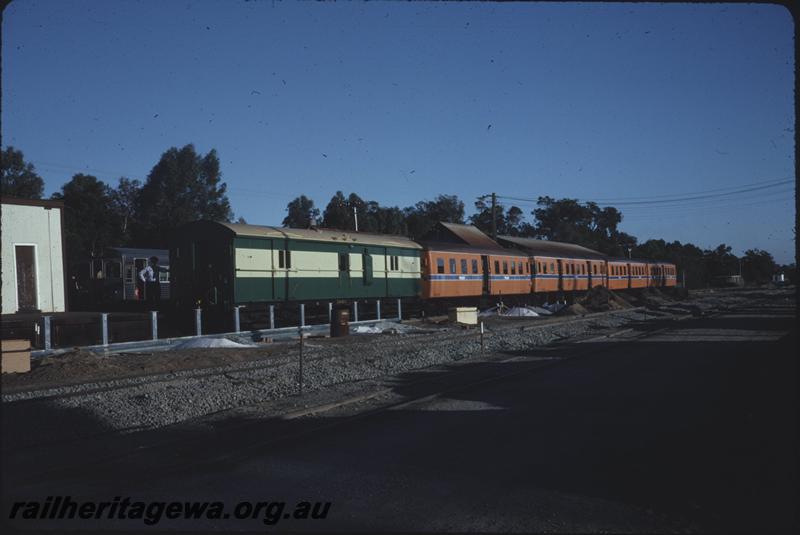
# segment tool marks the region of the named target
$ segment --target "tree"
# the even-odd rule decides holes
[[[116,219],[118,228],[116,245],[130,245],[132,241],[131,223],[135,215],[136,204],[141,191],[141,181],[134,179],[132,180],[125,177],[121,177],[116,188],[110,191],[110,203],[111,209]]]
[[[169,233],[181,224],[202,219],[230,222],[232,218],[232,212],[226,193],[226,184],[221,181],[220,162],[214,148],[205,155],[198,154],[191,143],[180,149],[173,147],[163,153],[159,161],[150,172],[137,199],[136,206],[136,223],[134,231],[138,245],[148,247],[166,247]]]
[[[323,216],[323,221],[322,226],[326,228],[346,230],[354,230],[354,220],[352,211],[349,206],[348,200],[344,197],[343,192],[337,191],[331,199],[324,211]]]
[[[705,250],[703,254],[706,271],[705,274],[706,278],[705,283],[711,283],[715,277],[725,277],[739,274],[739,259],[732,252],[732,248],[725,244],[721,244],[713,250]]]
[[[44,193],[44,181],[35,171],[33,164],[25,162],[23,153],[9,145],[1,154],[0,163],[2,170],[2,180],[0,184],[0,193],[4,196],[32,199],[41,199]]]
[[[288,213],[281,224],[285,227],[302,228],[306,228],[311,225],[316,225],[320,213],[319,209],[314,207],[314,201],[304,195],[302,195],[289,202],[286,209]]]
[[[104,248],[116,245],[115,219],[112,209],[112,192],[106,184],[91,175],[75,174],[71,180],[62,186],[61,192],[53,195],[54,199],[63,200],[65,207],[64,220],[68,259],[72,263],[102,254]]]
[[[496,222],[497,235],[523,236],[531,234],[530,229],[530,225],[524,223],[524,213],[518,206],[511,206],[508,210],[500,203],[496,203],[494,218]],[[485,233],[491,235],[493,218],[491,204],[487,202],[484,198],[480,198],[474,203],[477,213],[470,216],[470,222]]]
[[[464,224],[464,203],[455,195],[438,195],[434,201],[420,201],[413,206],[405,208],[403,212],[408,235],[415,239],[419,239],[426,234],[439,222],[444,222]]]
[[[617,256],[628,256],[627,248],[635,246],[636,238],[617,229],[623,214],[613,207],[600,208],[595,202],[580,203],[577,199],[566,198],[557,200],[546,196],[538,199],[537,203],[539,207],[532,212],[537,220],[532,234],[540,238],[577,244],[609,254]]]
[[[740,260],[743,279],[748,282],[759,284],[771,281],[773,275],[777,270],[777,265],[769,252],[757,249],[746,250],[744,256]]]

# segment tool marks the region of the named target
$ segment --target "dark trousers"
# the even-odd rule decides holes
[[[153,282],[146,282],[145,295],[148,302],[155,302],[160,301],[161,294],[160,289],[160,283],[157,281]]]

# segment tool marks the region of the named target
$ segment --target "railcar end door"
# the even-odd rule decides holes
[[[488,295],[490,291],[489,284],[490,277],[489,268],[489,260],[487,255],[481,255],[482,271],[483,278],[482,279],[483,284],[482,287],[482,292],[484,295]]]

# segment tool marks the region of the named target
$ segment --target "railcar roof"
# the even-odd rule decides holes
[[[470,246],[490,250],[502,249],[497,243],[473,225],[468,225],[444,222],[438,223],[458,239]]]
[[[219,222],[217,223],[228,228],[238,236],[264,237],[327,242],[387,246],[419,249],[423,248],[419,244],[404,236],[388,235],[315,228],[309,229],[298,229],[234,223]]]
[[[460,244],[447,242],[425,242],[425,250],[441,252],[464,253],[500,256],[518,256],[527,257],[529,254],[521,250],[510,248],[500,248],[496,247],[488,248],[476,247],[464,244]]]
[[[568,258],[586,258],[602,260],[607,259],[606,255],[594,250],[574,244],[545,240],[508,236],[498,236],[498,241],[508,243],[523,249],[529,254]]]

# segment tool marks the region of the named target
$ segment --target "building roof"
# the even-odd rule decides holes
[[[0,199],[0,204],[10,204],[32,206],[37,206],[47,208],[57,208],[64,209],[64,203],[62,200],[43,199],[25,199],[6,196],[2,196]]]
[[[529,254],[553,256],[555,257],[576,258],[607,259],[606,255],[594,250],[574,244],[545,240],[508,236],[498,236],[498,242],[521,248]]]
[[[275,238],[340,243],[387,246],[421,249],[420,245],[404,236],[378,234],[314,228],[310,229],[299,229],[232,223],[218,222],[218,224],[225,226],[238,236],[264,237]]]

